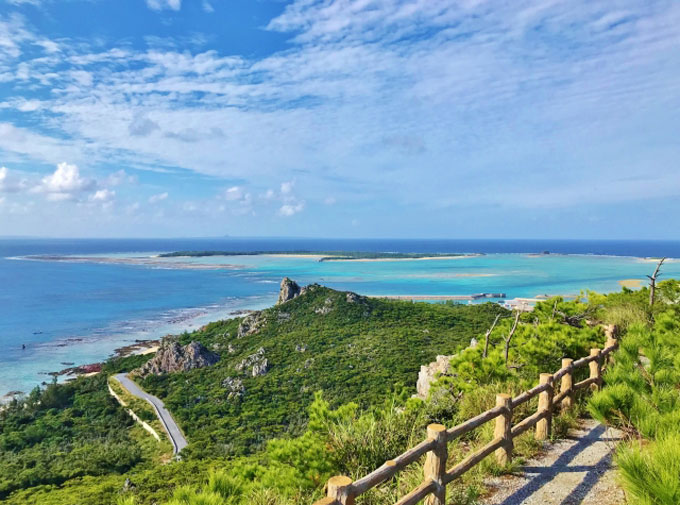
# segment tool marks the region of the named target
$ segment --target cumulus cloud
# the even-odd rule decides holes
[[[167,199],[170,193],[166,192],[165,192],[153,195],[148,199],[149,203],[154,204],[162,201]]]
[[[282,205],[278,211],[279,215],[286,217],[292,216],[300,212],[304,209],[305,203],[304,201],[300,201],[296,203],[286,204]]]
[[[253,213],[254,200],[252,194],[246,190],[241,186],[233,186],[226,189],[223,193],[223,199],[230,203],[226,206],[220,206],[219,209],[223,211],[229,209],[234,215],[244,215]]]
[[[92,190],[96,187],[96,181],[82,177],[78,167],[74,164],[63,162],[58,164],[54,173],[43,178],[41,184],[35,188],[37,192],[42,192],[47,194],[48,199],[55,201],[70,200],[76,199],[81,193]]]
[[[116,192],[105,188],[98,190],[92,194],[88,197],[88,201],[93,203],[100,204],[105,208],[109,207],[112,204],[116,194]]]
[[[288,182],[285,182],[281,184],[280,188],[281,194],[286,195],[292,193],[294,184],[293,180]]]

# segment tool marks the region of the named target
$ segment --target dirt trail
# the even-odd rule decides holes
[[[481,502],[486,505],[621,505],[626,503],[624,493],[616,483],[612,457],[616,443],[621,439],[621,433],[615,429],[609,429],[593,420],[585,420],[578,429],[573,430],[568,438],[549,445],[541,456],[526,463],[517,475],[504,476],[487,480],[487,484],[494,492]]]

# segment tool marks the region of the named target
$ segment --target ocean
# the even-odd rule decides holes
[[[369,295],[464,295],[483,292],[505,293],[508,298],[544,295],[575,295],[586,289],[607,292],[621,289],[620,280],[644,283],[655,263],[640,258],[666,256],[680,259],[680,242],[658,241],[455,240],[342,240],[338,239],[228,238],[202,239],[141,239],[110,240],[0,239],[0,396],[10,391],[27,391],[52,378],[47,374],[70,366],[102,361],[116,349],[140,339],[151,339],[200,327],[207,322],[233,316],[238,311],[263,308],[275,303],[280,280],[287,275],[302,284],[314,282]],[[318,262],[315,258],[288,256],[246,256],[150,259],[155,254],[180,250],[275,251],[341,251],[447,253],[483,253],[479,256],[437,260]],[[35,255],[87,257],[87,261],[46,261],[27,258]],[[661,278],[680,277],[680,261],[668,261]]]

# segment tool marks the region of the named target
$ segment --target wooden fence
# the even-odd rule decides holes
[[[459,425],[448,429],[441,424],[430,424],[427,428],[427,439],[355,482],[345,476],[333,476],[326,485],[327,496],[313,505],[354,505],[356,497],[392,478],[399,472],[425,455],[424,480],[420,485],[397,501],[394,505],[413,505],[426,498],[426,505],[446,505],[446,485],[458,478],[493,452],[499,464],[504,465],[512,460],[513,439],[535,426],[535,439],[544,441],[550,436],[553,413],[557,408],[568,409],[572,407],[574,392],[584,388],[600,389],[602,380],[602,369],[609,355],[619,346],[611,328],[607,333],[607,340],[604,349],[591,349],[590,355],[575,361],[568,358],[562,359],[562,368],[553,374],[546,373],[540,374],[539,385],[513,398],[506,394],[497,394],[495,407]],[[495,418],[494,439],[450,469],[446,469],[448,455],[447,444]],[[513,410],[538,395],[538,408],[536,412],[512,426]],[[589,364],[589,378],[573,384],[573,371]],[[555,387],[559,380],[559,393],[555,395]]]

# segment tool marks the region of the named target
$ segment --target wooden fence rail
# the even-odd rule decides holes
[[[613,328],[608,328],[605,349],[591,349],[590,355],[575,361],[564,357],[561,369],[552,374],[542,373],[537,386],[513,398],[505,394],[497,394],[495,407],[463,423],[448,429],[440,424],[432,424],[427,427],[427,439],[353,483],[347,476],[333,476],[326,485],[327,496],[313,505],[354,505],[356,497],[392,478],[399,472],[425,455],[424,482],[397,501],[394,505],[413,505],[425,499],[426,505],[446,505],[446,485],[458,478],[495,451],[497,463],[504,465],[512,461],[513,439],[535,427],[535,439],[546,440],[551,434],[553,413],[557,409],[565,410],[572,408],[574,392],[584,388],[597,389],[601,387],[603,366],[618,345]],[[478,427],[495,419],[494,439],[483,447],[465,458],[447,471],[448,444]],[[535,413],[512,425],[513,410],[538,395],[538,407]],[[572,382],[574,370],[589,365],[589,378],[576,383]],[[559,393],[555,396],[555,386],[559,380]]]

